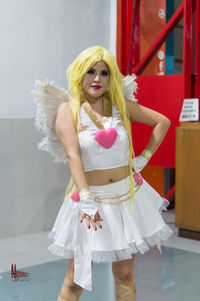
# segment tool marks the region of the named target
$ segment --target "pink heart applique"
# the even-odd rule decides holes
[[[138,185],[142,185],[143,183],[143,179],[141,174],[139,173],[134,172],[133,176],[135,180]]]
[[[117,132],[115,128],[110,128],[106,130],[102,129],[101,129],[96,132],[95,138],[99,144],[103,147],[107,149],[111,147],[114,143],[117,137]]]
[[[72,194],[71,199],[75,202],[79,202],[80,200],[80,198],[78,190],[77,190]]]

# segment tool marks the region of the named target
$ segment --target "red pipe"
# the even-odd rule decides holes
[[[175,185],[164,195],[164,199],[165,198],[170,201],[171,201],[173,196],[174,196],[175,190]]]
[[[191,61],[192,41],[192,0],[185,0],[184,3],[184,17],[183,36],[183,65],[184,85],[184,98],[190,98],[192,97],[191,92]]]

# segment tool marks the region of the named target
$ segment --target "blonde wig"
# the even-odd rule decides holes
[[[83,77],[87,72],[95,64],[100,61],[104,61],[107,65],[109,69],[110,76],[109,89],[106,94],[107,99],[118,108],[122,116],[125,128],[128,134],[129,141],[130,155],[130,200],[129,204],[131,209],[131,205],[134,194],[134,184],[132,168],[132,158],[134,155],[130,123],[130,117],[127,111],[123,94],[123,87],[122,78],[124,77],[120,72],[116,61],[114,57],[110,51],[100,46],[94,46],[83,51],[79,55],[75,60],[69,67],[67,71],[67,75],[69,80],[69,88],[71,92],[72,96],[72,100],[71,105],[72,113],[76,126],[80,119],[79,107],[85,100],[82,90],[82,81]],[[71,196],[76,189],[75,185],[72,178],[71,179],[66,191],[65,200]],[[78,133],[78,126],[77,131]]]

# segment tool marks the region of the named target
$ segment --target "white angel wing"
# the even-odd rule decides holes
[[[132,93],[136,93],[136,91],[138,86],[135,80],[136,79],[136,75],[134,74],[130,75],[128,75],[122,79],[123,83],[123,89],[124,97],[131,100],[135,102],[137,102],[137,100],[134,94]]]
[[[66,163],[67,159],[65,151],[57,135],[55,127],[55,121],[58,107],[61,103],[70,101],[71,98],[69,92],[57,86],[54,82],[47,79],[43,82],[36,80],[34,84],[35,88],[32,92],[34,99],[33,101],[35,102],[37,106],[35,122],[35,125],[45,136],[38,145],[38,149],[49,151],[54,158],[54,162],[62,162]],[[135,74],[126,76],[123,80],[124,90],[123,88],[124,97],[137,102],[137,100],[133,94],[137,88],[137,83],[135,82],[136,76]]]
[[[54,158],[54,162],[62,162],[66,163],[67,159],[65,151],[57,135],[55,127],[55,121],[58,107],[61,103],[70,101],[70,96],[68,92],[63,89],[56,86],[54,82],[48,80],[48,79],[43,82],[36,80],[34,84],[35,88],[32,92],[34,99],[33,101],[36,103],[37,107],[36,113],[35,124],[36,128],[38,128],[40,132],[44,134],[45,136],[38,145],[38,149],[49,151]]]

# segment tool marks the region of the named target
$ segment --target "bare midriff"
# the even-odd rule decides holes
[[[125,166],[110,169],[102,170],[96,170],[85,172],[87,182],[89,186],[96,186],[109,184],[120,181],[121,180],[129,176],[130,172],[129,171],[129,165]]]

